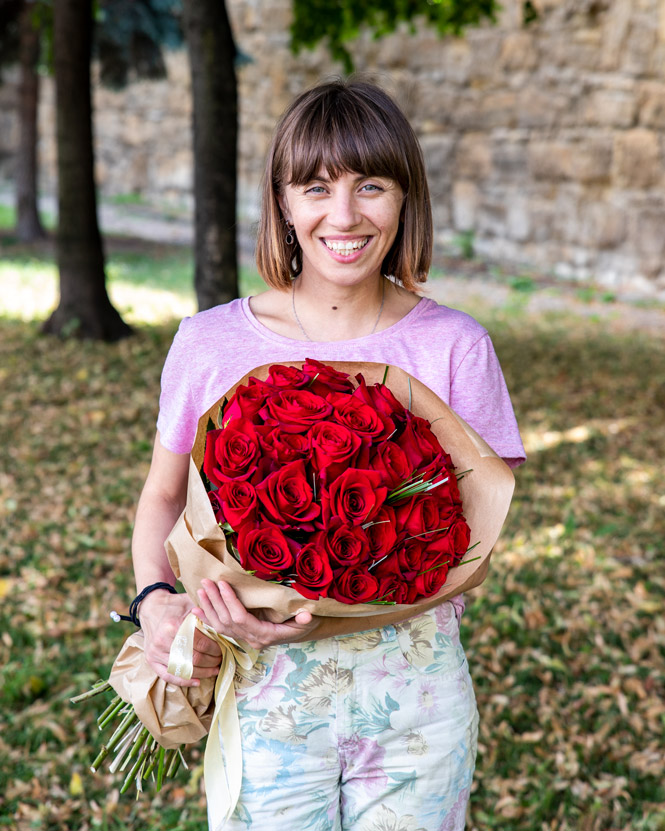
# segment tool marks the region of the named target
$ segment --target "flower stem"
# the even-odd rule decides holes
[[[125,702],[118,696],[116,696],[111,703],[98,719],[97,723],[100,730],[104,729],[115,717],[122,709],[125,705]]]
[[[78,703],[87,700],[104,692],[111,688],[111,685],[106,681],[97,681],[93,686],[93,688],[81,694],[70,699],[70,703]]]
[[[146,728],[144,728],[145,733],[141,732],[139,741],[136,742],[135,748],[140,747],[141,749],[137,751],[138,757],[126,777],[120,790],[121,794],[125,793],[130,786],[132,781],[135,777],[149,755],[151,748],[152,739],[146,740],[149,734]]]

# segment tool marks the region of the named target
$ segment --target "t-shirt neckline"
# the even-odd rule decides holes
[[[250,297],[244,297],[240,299],[242,311],[248,324],[264,339],[279,343],[293,345],[311,343],[320,346],[333,346],[343,344],[353,344],[375,342],[383,338],[389,337],[409,325],[427,309],[428,305],[435,302],[421,295],[419,302],[398,321],[385,329],[353,339],[336,341],[303,341],[281,335],[269,329],[256,318],[250,307]]]

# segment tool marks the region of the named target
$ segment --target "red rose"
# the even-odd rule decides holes
[[[267,397],[275,392],[268,385],[251,377],[249,385],[240,385],[229,401],[222,416],[224,424],[235,418],[244,418],[253,421],[260,409],[264,407]]]
[[[321,498],[325,518],[337,516],[350,525],[361,525],[373,519],[382,506],[387,495],[387,489],[382,486],[382,475],[374,471],[348,469],[338,476],[330,486],[328,490],[322,493]]]
[[[381,472],[384,476],[384,482],[390,490],[395,489],[411,478],[413,471],[403,450],[394,441],[387,441],[376,446],[374,454],[369,465],[371,469]]]
[[[334,582],[329,591],[329,596],[341,602],[349,604],[367,602],[378,598],[379,584],[376,578],[360,565],[349,569],[343,569],[336,573]]]
[[[331,403],[334,409],[333,419],[346,426],[354,433],[360,436],[365,437],[375,443],[388,438],[395,430],[394,423],[388,418],[377,412],[374,407],[363,402],[360,398],[342,393],[330,393],[326,400]]]
[[[365,529],[366,534],[369,542],[370,554],[373,559],[377,560],[385,556],[394,548],[397,543],[396,523],[395,512],[390,506],[384,505],[376,514],[373,520]]]
[[[215,518],[218,523],[222,523],[225,522],[225,519],[221,504],[219,500],[217,491],[209,491],[208,495],[210,502]]]
[[[397,560],[401,574],[406,581],[412,581],[423,568],[427,558],[428,544],[424,543],[417,539],[406,540],[402,547],[397,551]]]
[[[293,566],[299,547],[297,543],[286,536],[280,529],[268,524],[261,524],[253,527],[249,524],[245,524],[239,529],[236,546],[240,557],[240,563],[245,570],[254,572],[255,576],[267,580],[279,579],[286,575],[280,574]]]
[[[378,600],[396,603],[398,604],[407,603],[409,595],[409,587],[403,580],[396,576],[388,576],[379,580]]]
[[[331,561],[333,568],[354,566],[365,562],[369,557],[369,545],[367,536],[361,526],[346,525],[339,517],[334,517],[325,531],[322,541]]]
[[[428,560],[421,571],[416,577],[412,585],[412,593],[409,602],[414,602],[414,599],[430,597],[436,594],[446,582],[449,565],[446,561],[437,562]]]
[[[309,389],[313,392],[324,397],[331,392],[353,392],[354,386],[349,377],[348,373],[344,373],[313,359],[307,359],[303,366],[303,370],[312,378]]]
[[[426,420],[407,412],[407,416],[404,430],[395,440],[405,453],[412,469],[417,470],[430,463],[438,456],[444,452]]]
[[[274,419],[282,431],[292,433],[302,433],[306,431],[314,424],[327,418],[332,411],[332,406],[320,396],[306,390],[285,390],[278,393],[272,398],[268,399],[267,404],[260,414],[265,420]]]
[[[456,566],[464,556],[469,547],[470,541],[470,528],[464,517],[460,514],[455,518],[450,527],[448,535],[451,539],[451,546],[454,552],[454,556],[450,566]]]
[[[398,552],[394,551],[375,565],[371,567],[371,573],[380,581],[390,579],[394,579],[398,581],[406,583],[407,581],[405,577],[402,573],[401,566],[398,557]]]
[[[212,430],[207,433],[203,469],[210,482],[218,486],[231,479],[247,479],[256,471],[259,458],[259,440],[253,425],[249,420],[240,418],[232,420],[223,428]]]
[[[268,520],[283,528],[294,525],[304,531],[314,531],[313,519],[318,518],[321,510],[319,505],[315,502],[312,488],[307,480],[304,461],[300,460],[288,464],[266,477],[256,488],[262,512]]]
[[[458,482],[453,469],[449,469],[445,475],[447,481],[428,492],[437,499],[441,516],[447,518],[461,510],[462,500],[459,491]]]
[[[440,501],[430,492],[415,495],[408,500],[394,506],[396,516],[397,526],[400,530],[405,530],[409,536],[419,535],[421,539],[430,540],[434,538],[433,534],[424,535],[428,532],[442,531],[448,528],[447,513],[442,517]]]
[[[232,529],[236,530],[245,522],[255,520],[257,511],[257,495],[254,487],[250,482],[239,480],[223,482],[219,487],[216,496],[222,509],[224,520],[230,525]]]
[[[277,428],[273,423],[257,427],[257,431],[263,451],[280,466],[301,459],[306,459],[309,455],[309,441],[307,437],[299,433],[286,433]]]
[[[269,374],[266,380],[267,383],[276,387],[289,388],[293,389],[307,387],[311,380],[310,376],[304,371],[292,366],[272,365],[269,370]]]
[[[297,578],[291,586],[304,596],[316,600],[319,596],[327,597],[328,589],[333,579],[333,573],[326,553],[316,542],[310,542],[302,547],[298,553],[295,566]]]
[[[341,424],[329,421],[321,421],[313,426],[308,435],[311,446],[311,463],[324,482],[329,482],[336,478],[345,469],[356,466],[355,461],[363,444],[360,437]]]
[[[402,422],[405,420],[407,411],[403,405],[398,401],[390,390],[383,384],[378,383],[368,387],[362,374],[358,374],[356,378],[359,384],[357,388],[354,392],[354,396],[358,397],[378,411],[395,422]]]

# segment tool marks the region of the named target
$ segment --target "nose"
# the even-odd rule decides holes
[[[342,231],[351,229],[360,223],[360,215],[353,191],[340,188],[334,191],[330,205],[328,220],[332,226]]]

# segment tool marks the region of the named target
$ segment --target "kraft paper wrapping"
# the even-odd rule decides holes
[[[491,553],[508,511],[514,487],[514,474],[484,440],[431,390],[399,368],[390,365],[385,382],[397,399],[414,413],[430,421],[433,431],[459,471],[472,470],[459,481],[464,513],[471,530],[472,562],[448,570],[447,581],[436,595],[413,604],[391,606],[389,611],[377,612],[377,606],[370,604],[345,604],[329,598],[307,599],[291,588],[264,581],[245,572],[227,548],[224,535],[217,523],[199,472],[203,459],[207,427],[210,418],[216,425],[220,403],[253,376],[265,381],[271,365],[264,365],[251,371],[219,399],[200,419],[190,462],[186,507],[166,542],[166,549],[172,569],[194,602],[202,577],[229,582],[246,608],[272,622],[282,622],[302,610],[309,610],[316,619],[316,627],[304,637],[309,640],[366,630],[399,622],[428,610],[458,594],[478,586],[487,575]],[[362,372],[368,385],[383,381],[387,365],[367,362],[326,362],[331,366],[352,376]],[[289,361],[288,365],[302,367],[302,363]]]
[[[184,744],[197,742],[208,733],[213,715],[213,693],[215,686],[215,678],[202,679],[199,687],[180,687],[162,680],[147,663],[144,657],[144,637],[142,631],[137,631],[126,640],[112,667],[109,682],[124,701],[132,704],[139,719],[161,746],[167,749],[174,749]]]

